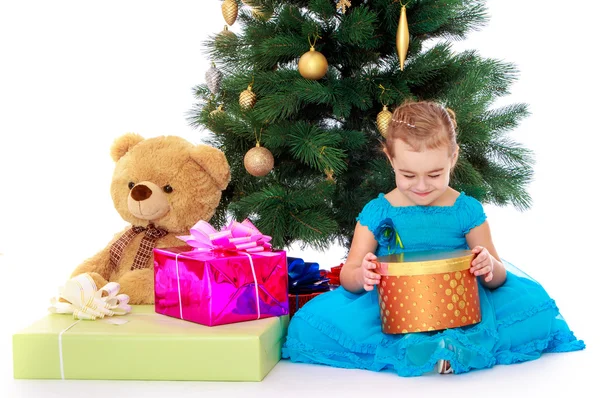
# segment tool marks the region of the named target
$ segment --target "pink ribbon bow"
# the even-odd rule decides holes
[[[202,220],[195,224],[190,230],[191,235],[181,236],[177,237],[182,240],[199,251],[208,252],[208,251],[241,252],[253,253],[271,250],[271,237],[263,234],[246,218],[243,222],[231,221],[228,226],[219,231],[215,230],[208,222]]]

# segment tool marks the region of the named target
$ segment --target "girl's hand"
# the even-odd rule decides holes
[[[367,253],[363,259],[361,266],[362,270],[363,280],[363,288],[367,291],[373,290],[374,286],[380,283],[381,275],[380,275],[372,271],[377,268],[377,264],[374,261],[378,258],[372,253]]]
[[[477,276],[484,275],[485,282],[490,282],[493,278],[493,270],[494,266],[492,257],[487,249],[481,246],[476,246],[472,249],[472,253],[477,254],[471,264],[470,272]]]

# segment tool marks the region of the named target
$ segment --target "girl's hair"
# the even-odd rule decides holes
[[[450,155],[458,148],[456,137],[456,122],[454,112],[437,103],[429,101],[408,101],[396,108],[393,113],[392,119],[387,130],[385,146],[389,155],[393,157],[393,140],[400,139],[411,147],[416,151],[422,151],[426,149],[436,149],[444,146],[448,146]]]

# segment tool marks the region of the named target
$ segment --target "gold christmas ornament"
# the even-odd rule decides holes
[[[230,37],[233,38],[237,37],[234,32],[230,31],[227,25],[224,25],[224,29],[217,35],[217,38],[226,38]]]
[[[261,147],[259,143],[257,142],[256,146],[248,151],[244,157],[244,166],[248,173],[256,177],[261,177],[266,175],[273,169],[274,165],[274,158],[271,152],[267,148]]]
[[[327,168],[324,170],[326,177],[326,181],[333,182],[335,182],[335,180],[333,176],[334,172],[331,168]]]
[[[379,131],[384,138],[387,136],[387,130],[390,123],[392,119],[392,112],[389,111],[387,105],[384,105],[382,111],[379,112],[376,119],[377,127]]]
[[[349,8],[351,6],[351,2],[348,0],[339,0],[336,5],[336,9],[341,9],[342,13],[345,14],[348,7]]]
[[[256,103],[257,99],[257,98],[256,94],[252,91],[252,84],[251,84],[249,85],[248,85],[247,89],[241,92],[239,98],[239,103],[242,109],[247,110],[253,108]]]
[[[210,117],[217,117],[223,114],[224,114],[223,105],[219,105],[216,109],[210,112]]]
[[[315,50],[314,46],[316,42],[316,36],[315,38],[315,42],[311,43],[309,37],[310,50],[302,55],[298,64],[298,68],[301,75],[305,78],[311,80],[319,80],[326,75],[328,67],[328,63],[326,57],[320,52]]]
[[[397,51],[400,62],[400,68],[403,72],[404,67],[404,63],[406,59],[409,43],[409,35],[408,24],[406,14],[406,5],[402,5],[401,10],[398,27],[396,41]]]
[[[222,5],[222,14],[226,22],[230,26],[234,24],[237,18],[238,14],[238,6],[236,0],[225,0]]]

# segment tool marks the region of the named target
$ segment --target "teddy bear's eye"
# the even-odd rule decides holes
[[[163,188],[163,191],[166,193],[171,193],[173,192],[173,188],[169,185],[165,185]]]
[[[129,182],[128,184],[128,188],[131,189],[133,189],[135,185],[135,183],[133,182]]]

